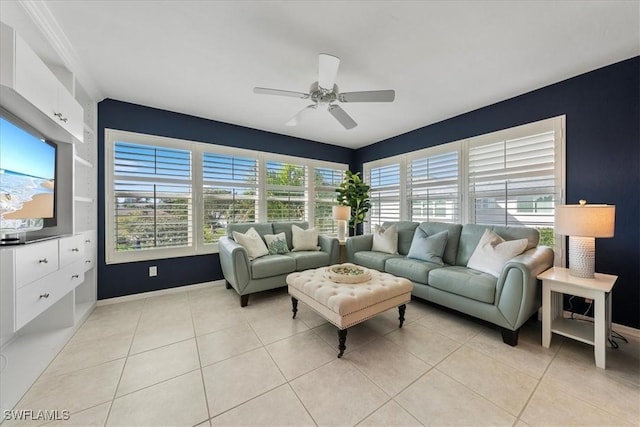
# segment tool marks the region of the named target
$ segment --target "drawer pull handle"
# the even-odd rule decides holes
[[[46,263],[48,263],[48,259],[46,258],[44,258],[37,261],[40,263],[48,264]]]
[[[87,239],[86,241],[85,239],[85,243],[91,243],[91,240]]]
[[[41,298],[45,298],[45,299],[49,297],[51,295],[48,293],[43,293],[45,294],[41,294],[40,297]]]
[[[90,262],[91,264],[91,260],[85,260],[85,263],[89,264]]]
[[[77,274],[73,274],[71,277],[72,279],[77,278],[79,278],[79,275]]]
[[[59,112],[57,113],[53,113],[54,116],[58,117],[59,120],[66,123],[68,120],[68,118],[64,117],[63,119],[62,114],[63,113]]]
[[[71,251],[74,252],[79,252],[79,248],[72,248]]]

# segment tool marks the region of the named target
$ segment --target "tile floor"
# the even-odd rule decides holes
[[[338,425],[388,426],[441,425],[567,426],[572,425],[624,426],[640,424],[640,342],[632,337],[618,349],[607,348],[608,370],[595,368],[592,347],[554,336],[550,350],[540,346],[541,323],[532,321],[523,327],[518,347],[503,345],[499,330],[418,300],[407,306],[405,327],[397,329],[397,310],[389,311],[348,331],[347,350],[342,359],[337,359],[337,330],[301,303],[296,321],[290,318],[290,301],[285,288],[252,296],[248,307],[240,309],[238,295],[218,284],[201,289],[98,307],[19,403],[15,409],[70,410],[71,420],[45,424],[49,426],[97,426]]]

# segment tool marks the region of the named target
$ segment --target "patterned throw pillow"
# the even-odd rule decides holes
[[[286,237],[284,232],[278,234],[272,235],[264,235],[265,240],[267,244],[269,255],[280,254],[284,254],[290,252],[286,241]]]

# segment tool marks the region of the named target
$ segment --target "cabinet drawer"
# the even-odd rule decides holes
[[[20,329],[30,321],[39,315],[84,281],[84,275],[82,262],[78,262],[57,272],[17,290],[16,294],[15,309],[16,314],[15,329]]]
[[[16,249],[15,255],[16,285],[17,289],[57,270],[59,266],[58,261],[58,241],[45,242],[27,245]]]
[[[64,267],[73,263],[84,259],[84,236],[80,234],[69,237],[66,237],[59,240],[60,256],[60,268]]]
[[[95,263],[96,255],[96,234],[95,230],[89,230],[83,232],[84,244],[84,270],[86,271],[94,267]]]

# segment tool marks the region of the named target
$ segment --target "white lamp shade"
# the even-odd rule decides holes
[[[591,237],[605,238],[614,236],[615,220],[615,205],[585,205],[564,205],[556,206],[555,211],[555,232],[559,234],[568,236]]]
[[[351,210],[350,206],[333,206],[332,211],[333,215],[333,219],[338,220],[348,221],[350,218],[351,214]]]

